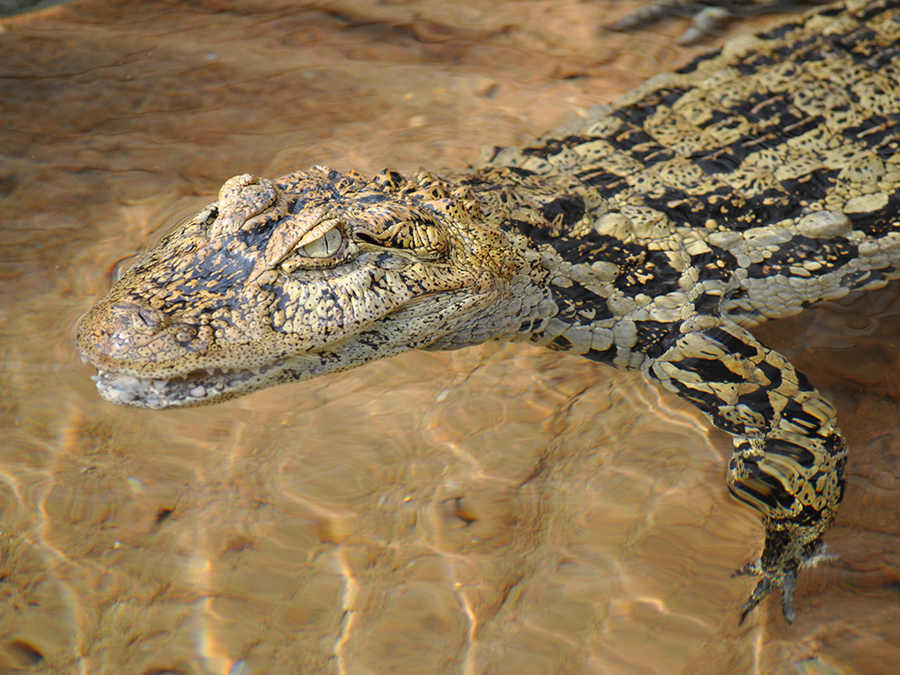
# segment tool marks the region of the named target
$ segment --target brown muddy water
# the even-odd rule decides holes
[[[484,144],[518,144],[698,53],[675,45],[684,23],[674,22],[629,37],[598,29],[629,10],[627,2],[556,0],[420,2],[75,1],[46,11],[0,20],[0,426],[0,673],[155,675],[362,674],[900,673],[900,287],[850,298],[756,331],[788,356],[835,402],[853,451],[845,503],[828,539],[840,562],[803,574],[798,595],[799,620],[789,627],[769,601],[738,627],[738,610],[753,582],[729,574],[759,552],[763,532],[753,512],[728,497],[723,481],[730,443],[689,406],[631,376],[573,357],[519,345],[494,344],[448,354],[414,353],[336,376],[270,390],[212,408],[165,412],[119,409],[100,400],[71,342],[76,319],[106,290],[115,264],[212,199],[222,181],[243,171],[271,177],[314,164],[363,170],[466,167]]]

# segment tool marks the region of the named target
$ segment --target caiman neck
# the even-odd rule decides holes
[[[511,269],[505,288],[496,303],[480,314],[462,330],[438,340],[428,349],[454,349],[491,340],[529,341],[546,345],[546,328],[559,313],[559,307],[550,288],[551,277],[559,271],[560,258],[541,251],[538,244],[542,238],[578,237],[590,231],[596,218],[606,210],[606,203],[595,190],[565,175],[544,176],[513,167],[474,170],[471,174],[444,174],[438,179],[456,186],[455,195],[464,202],[467,211],[491,229],[503,233],[504,247],[495,254],[507,260]],[[542,237],[534,238],[535,230],[540,230]]]

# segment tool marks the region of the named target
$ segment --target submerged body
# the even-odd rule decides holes
[[[270,181],[246,175],[226,181],[216,201],[169,235],[135,264],[78,326],[79,351],[97,367],[99,393],[113,403],[152,408],[210,404],[273,385],[314,377],[413,349],[452,349],[495,339],[528,341],[642,373],[697,406],[735,440],[727,481],[732,494],[760,511],[767,534],[762,557],[741,571],[762,577],[742,613],[779,588],[789,620],[797,570],[823,559],[822,537],[841,500],[847,450],[832,407],[784,357],[758,342],[747,328],[855,290],[878,288],[900,275],[900,151],[900,0],[837,7],[786,23],[763,35],[742,37],[676,73],[658,77],[624,98],[523,148],[496,149],[482,165],[467,173],[421,172],[407,178],[389,170],[371,179],[318,167]]]

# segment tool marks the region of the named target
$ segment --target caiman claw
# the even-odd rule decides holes
[[[796,611],[794,605],[794,596],[797,585],[798,569],[809,569],[819,565],[837,560],[838,556],[827,553],[827,543],[817,542],[792,565],[780,566],[781,565],[767,566],[762,558],[747,564],[733,573],[732,577],[745,576],[762,577],[741,610],[739,625],[742,625],[748,614],[768,595],[780,589],[783,616],[790,625],[796,618]]]

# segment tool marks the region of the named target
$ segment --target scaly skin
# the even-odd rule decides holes
[[[782,25],[763,35],[741,37],[676,73],[655,78],[638,90],[523,148],[497,149],[483,166],[466,173],[418,173],[409,179],[389,170],[371,179],[318,167],[270,181],[245,175],[226,181],[216,202],[167,236],[118,282],[77,328],[78,349],[99,369],[98,388],[104,399],[124,405],[157,408],[210,404],[271,386],[333,372],[415,348],[450,349],[491,340],[525,340],[626,369],[634,369],[694,404],[735,440],[727,481],[731,493],[760,512],[767,535],[763,554],[738,572],[761,577],[742,613],[742,619],[770,592],[781,589],[785,618],[792,620],[797,571],[826,559],[822,537],[841,501],[847,450],[832,407],[783,356],[759,343],[747,328],[855,290],[878,288],[899,275],[900,129],[900,0],[829,9]]]

